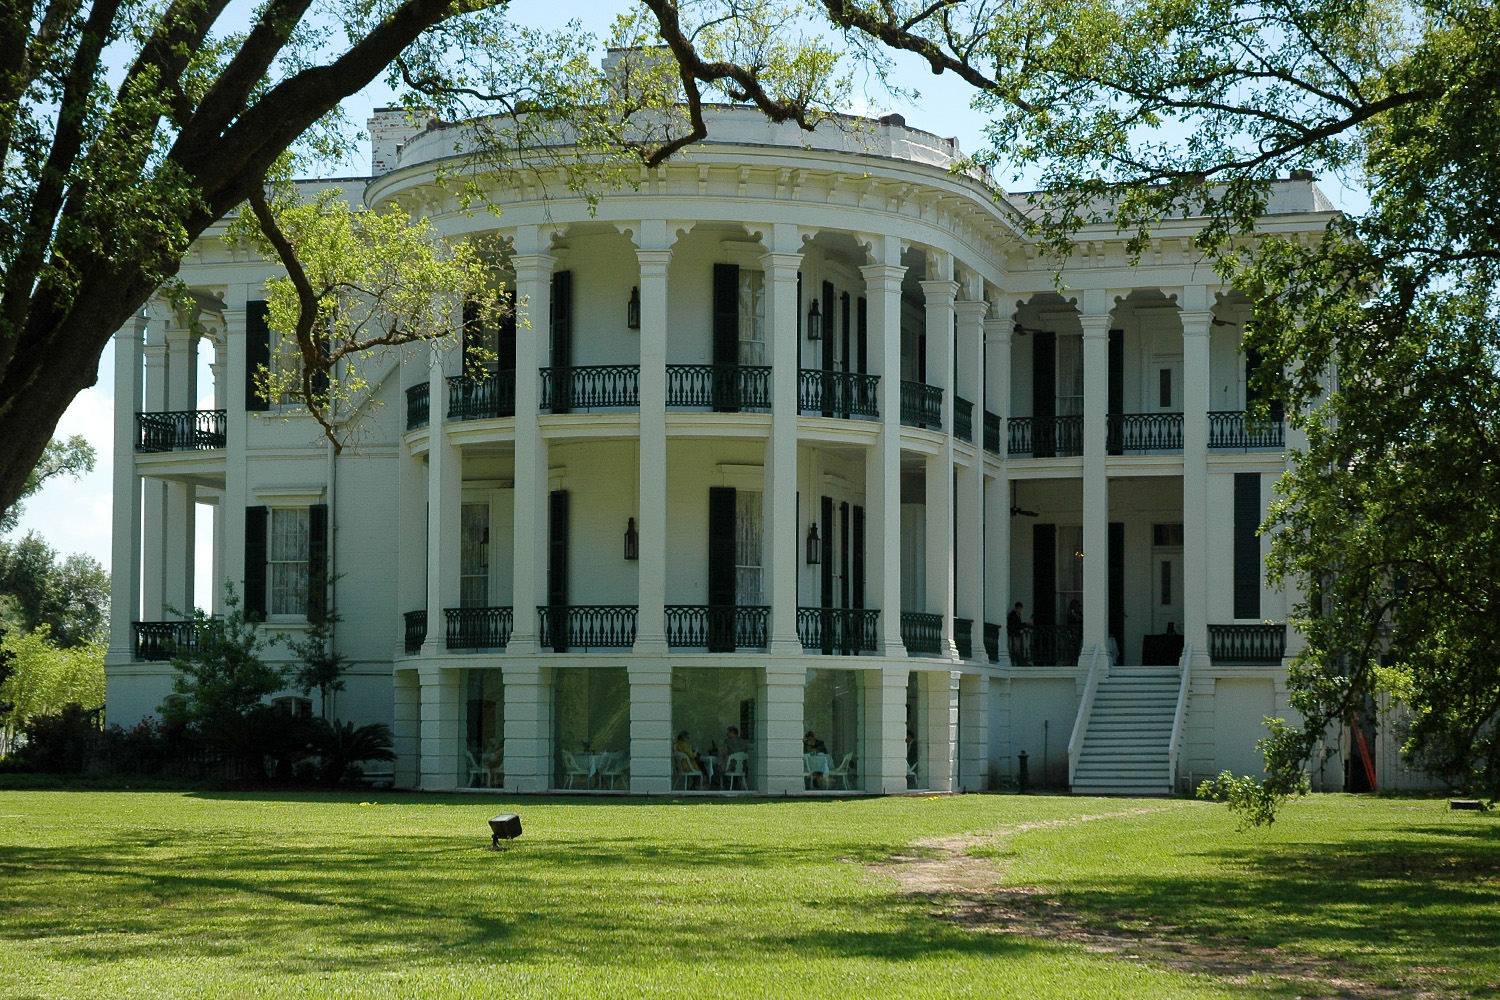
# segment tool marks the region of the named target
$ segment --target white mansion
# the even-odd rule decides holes
[[[171,692],[169,659],[199,574],[232,583],[273,634],[304,626],[309,580],[333,579],[338,649],[354,661],[332,714],[394,726],[397,786],[431,789],[744,789],[772,795],[814,788],[972,790],[1015,779],[1025,751],[1032,783],[1083,791],[1165,793],[1225,768],[1258,774],[1262,717],[1285,713],[1285,662],[1300,640],[1284,626],[1291,597],[1263,584],[1267,540],[1256,534],[1286,460],[1283,424],[1246,419],[1248,360],[1239,349],[1247,305],[1193,250],[1194,220],[1163,224],[1137,264],[1112,231],[1086,231],[1061,277],[1016,224],[1021,213],[978,179],[954,171],[956,144],[890,120],[829,124],[810,135],[742,108],[714,111],[711,138],[596,202],[522,183],[490,192],[501,215],[463,212],[438,177],[465,133],[439,124],[418,132],[393,110],[373,118],[375,176],[338,182],[348,198],[428,214],[448,235],[499,231],[518,321],[464,333],[496,359],[483,377],[465,373],[462,347],[398,351],[370,381],[356,443],[336,456],[312,420],[258,397],[249,373],[270,357],[263,284],[277,269],[207,233],[180,272],[196,303],[188,313],[161,303],[116,336],[114,598],[107,671],[109,720],[124,723],[154,713]],[[1262,227],[1279,232],[1319,232],[1332,209],[1308,179],[1278,182]],[[199,351],[212,352],[214,410],[197,410]],[[213,517],[213,565],[195,564],[196,518]],[[703,774],[733,725],[747,755]],[[673,746],[682,731],[706,763],[690,774]]]

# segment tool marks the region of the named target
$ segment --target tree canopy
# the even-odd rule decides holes
[[[53,644],[63,649],[104,640],[107,629],[110,591],[109,577],[96,560],[86,554],[71,554],[63,558],[33,531],[17,542],[0,539],[0,624],[19,633],[30,633],[45,626]]]

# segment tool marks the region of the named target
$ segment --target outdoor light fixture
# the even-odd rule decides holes
[[[510,841],[522,835],[521,821],[517,814],[510,813],[497,815],[489,819],[488,823],[492,831],[492,840],[491,849],[500,850],[500,840]]]
[[[813,341],[821,340],[821,315],[818,302],[815,298],[808,312],[807,321],[807,339]]]
[[[632,330],[640,330],[640,302],[639,289],[636,285],[632,290],[630,298],[627,304],[627,327]]]
[[[637,560],[639,552],[639,540],[638,533],[633,517],[628,519],[627,528],[624,535],[624,559],[632,561]]]
[[[806,561],[808,565],[819,565],[821,560],[821,544],[817,524],[813,522],[810,526],[806,544]]]

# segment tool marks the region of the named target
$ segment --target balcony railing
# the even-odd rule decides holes
[[[407,388],[406,393],[406,430],[411,431],[429,426],[430,415],[430,382],[424,381]]]
[[[1019,666],[1077,666],[1082,640],[1082,627],[1077,625],[1049,626],[1026,626],[1010,629],[1008,652],[1013,664]]]
[[[983,432],[983,450],[999,455],[1000,451],[1000,419],[999,415],[986,410],[983,416],[984,427]]]
[[[634,644],[637,627],[637,607],[616,605],[600,606],[541,606],[537,608],[541,645],[557,652],[565,652],[573,648],[628,648]]]
[[[407,655],[417,655],[425,641],[427,630],[427,610],[404,612],[404,650]]]
[[[1000,627],[997,623],[984,622],[984,645],[989,662],[996,663],[999,659]]]
[[[194,649],[196,644],[196,634],[193,621],[167,621],[132,622],[132,659],[137,662],[158,662],[170,660],[181,651]]]
[[[804,414],[875,420],[879,419],[878,402],[879,376],[862,373],[839,372],[817,369],[801,369],[799,373],[799,412]]]
[[[771,408],[771,368],[764,366],[746,366],[731,364],[699,365],[682,365],[668,364],[666,368],[666,405],[670,408],[709,409],[719,412],[769,412]]]
[[[1211,661],[1216,664],[1242,663],[1247,664],[1272,665],[1279,664],[1284,656],[1286,647],[1286,624],[1209,624],[1207,628]]]
[[[974,406],[972,402],[961,397],[955,396],[955,435],[958,439],[973,443],[973,414]]]
[[[1258,422],[1242,411],[1210,411],[1208,415],[1209,423],[1208,445],[1209,449],[1281,449],[1285,447],[1285,429],[1284,418],[1277,416]]]
[[[797,630],[799,639],[804,649],[818,651],[825,655],[853,655],[876,652],[878,642],[878,610],[799,607],[797,613]]]
[[[144,453],[222,449],[226,446],[227,415],[225,410],[189,410],[145,413],[137,413],[137,430],[136,451]]]
[[[515,416],[516,371],[503,370],[479,378],[468,374],[447,378],[449,389],[448,420],[474,420]]]
[[[513,609],[509,606],[495,607],[448,608],[444,610],[446,625],[446,649],[503,649],[509,641],[513,626]]]
[[[908,655],[938,655],[941,645],[941,619],[940,615],[912,612],[901,612],[900,617],[900,628],[902,640]]]
[[[1042,418],[1036,417],[1012,417],[1009,421],[1009,454],[1014,455],[1030,455],[1034,457],[1070,457],[1083,455],[1083,416],[1055,416]]]
[[[954,622],[955,631],[954,635],[956,648],[961,658],[967,660],[973,657],[972,635],[973,620],[955,617]]]
[[[640,400],[639,365],[603,365],[597,366],[544,368],[540,370],[541,380],[541,395],[540,408],[555,413],[565,413],[577,409],[638,408]]]
[[[1183,447],[1183,413],[1135,413],[1131,414],[1110,414],[1108,420],[1107,451],[1111,454],[1142,452],[1182,451]]]
[[[730,652],[740,649],[764,649],[767,643],[769,606],[669,606],[665,607],[667,643],[671,648],[705,648],[711,652]]]
[[[904,425],[927,429],[942,430],[941,422],[942,388],[918,382],[903,380],[901,384],[900,401],[901,408],[900,421]]]

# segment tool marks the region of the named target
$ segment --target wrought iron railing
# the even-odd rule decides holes
[[[941,645],[941,615],[912,612],[901,612],[900,623],[901,636],[908,655],[938,655]]]
[[[513,626],[513,610],[510,606],[495,607],[448,608],[444,610],[446,625],[446,649],[496,649],[505,647],[509,641]]]
[[[1181,451],[1183,447],[1183,413],[1135,413],[1131,414],[1109,414],[1106,450],[1111,454],[1139,452]]]
[[[226,446],[227,412],[223,410],[189,410],[145,413],[137,413],[137,430],[136,451],[144,453],[221,449]]]
[[[429,426],[430,415],[430,382],[423,381],[406,388],[406,430],[411,431]]]
[[[639,380],[640,370],[638,365],[602,365],[596,366],[541,368],[541,409],[556,413],[570,412],[575,409],[625,408],[638,407],[640,399]]]
[[[665,609],[666,632],[669,648],[705,648],[711,652],[728,652],[740,649],[764,649],[767,643],[770,606],[695,606],[667,605]]]
[[[955,400],[955,435],[958,439],[973,443],[973,417],[974,403],[956,395]]]
[[[999,455],[1000,451],[1000,416],[987,410],[983,414],[984,429],[983,446],[984,450]]]
[[[954,637],[955,645],[960,657],[965,660],[971,659],[973,655],[972,634],[973,620],[954,617]]]
[[[180,652],[190,650],[196,647],[196,633],[193,621],[167,621],[132,622],[132,659],[137,662],[157,662],[170,660]]]
[[[407,655],[414,655],[419,654],[426,638],[428,619],[427,610],[404,612],[404,650]]]
[[[474,420],[515,416],[516,374],[515,370],[503,370],[480,377],[468,375],[454,376],[447,379],[449,390],[448,420]]]
[[[876,652],[878,643],[878,610],[799,607],[797,611],[797,630],[799,639],[805,650],[815,650],[827,655],[853,655]]]
[[[1008,651],[1012,664],[1020,666],[1077,666],[1082,639],[1082,627],[1078,625],[1046,626],[1022,626],[1009,628]]]
[[[539,606],[537,610],[541,645],[557,652],[565,652],[573,648],[628,648],[634,644],[637,628],[637,607],[632,605],[584,606]]]
[[[1008,420],[1009,432],[1008,450],[1011,455],[1030,455],[1034,457],[1070,457],[1083,455],[1083,416],[1055,416],[1042,418],[1034,417],[1013,417]]]
[[[799,412],[805,414],[874,420],[879,418],[878,401],[879,376],[862,373],[839,372],[816,369],[801,369],[799,373]]]
[[[995,663],[999,661],[1000,627],[997,623],[984,622],[984,644],[987,657],[990,662]]]
[[[942,430],[941,422],[942,388],[918,382],[903,380],[900,387],[900,421],[904,425],[927,429]]]
[[[1279,664],[1286,653],[1286,624],[1209,624],[1207,628],[1211,661],[1216,664],[1241,663],[1267,665]]]
[[[1209,423],[1208,444],[1209,449],[1281,449],[1285,447],[1285,425],[1283,417],[1275,416],[1263,421],[1256,421],[1243,411],[1209,411],[1208,416]]]
[[[704,408],[722,412],[738,412],[745,411],[768,412],[771,408],[771,368],[764,366],[746,366],[734,364],[690,365],[668,364],[666,368],[666,406],[681,408]]]

